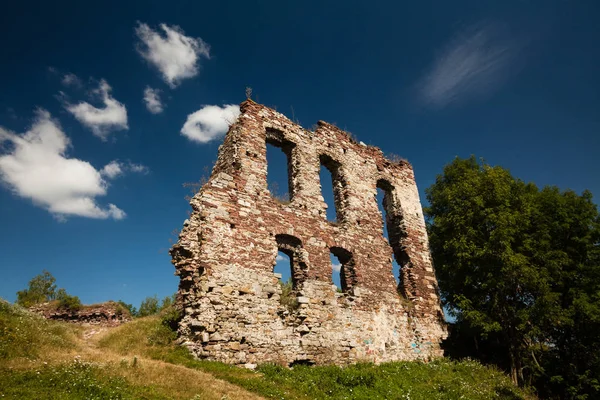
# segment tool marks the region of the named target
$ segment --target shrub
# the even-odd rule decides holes
[[[82,304],[78,296],[74,296],[67,294],[66,290],[61,288],[58,291],[56,295],[58,302],[57,308],[59,309],[71,311],[77,311],[82,308]]]
[[[141,302],[139,310],[137,314],[138,317],[144,317],[156,314],[159,312],[159,301],[156,295],[151,297],[147,297]]]
[[[296,293],[293,288],[293,284],[291,278],[285,283],[280,281],[282,292],[280,298],[280,304],[286,307],[290,312],[298,309],[299,305],[297,298]]]

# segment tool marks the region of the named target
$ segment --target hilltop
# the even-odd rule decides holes
[[[484,366],[474,361],[457,362],[441,360],[426,364],[419,362],[397,362],[378,365],[360,364],[343,368],[333,366],[319,367],[298,366],[292,369],[268,364],[259,366],[255,372],[215,362],[194,360],[186,350],[175,344],[176,335],[165,322],[169,316],[163,314],[141,318],[112,327],[47,320],[23,308],[0,300],[0,330],[3,339],[0,343],[0,397],[26,399],[248,399],[268,398],[289,399],[318,399],[323,398],[346,399],[532,399],[531,395],[513,386],[507,376],[496,369]]]

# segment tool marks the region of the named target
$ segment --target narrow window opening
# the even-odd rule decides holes
[[[332,270],[332,281],[333,283],[336,287],[336,291],[341,292],[342,292],[341,277],[341,271],[342,265],[340,261],[338,259],[333,253],[330,253],[330,258]]]
[[[405,290],[402,277],[402,269],[408,261],[408,257],[401,243],[404,236],[406,236],[402,226],[402,214],[395,202],[393,193],[394,189],[392,185],[387,181],[382,179],[377,182],[377,204],[382,216],[383,224],[383,235],[387,240],[392,248],[394,256],[392,262],[392,272],[397,284],[399,293],[405,296]]]
[[[280,283],[285,284],[289,282],[291,285],[291,261],[289,256],[285,253],[279,250],[276,259],[276,263],[274,267],[273,272],[278,276]]]
[[[292,200],[293,196],[293,186],[292,177],[293,175],[292,152],[295,146],[292,142],[285,140],[281,131],[273,129],[267,129],[266,140],[267,181],[267,187],[273,198],[281,203],[286,204]]]
[[[326,216],[328,221],[336,222],[337,220],[336,209],[334,201],[333,185],[332,187],[333,179],[331,173],[322,163],[320,167],[320,172],[321,192],[324,200],[327,206],[326,212]]]
[[[347,293],[351,293],[356,284],[356,276],[354,259],[352,253],[347,250],[340,247],[332,247],[330,250],[330,257],[332,265],[332,280],[340,292]]]
[[[343,221],[343,210],[346,194],[346,184],[341,171],[341,165],[330,157],[326,155],[320,155],[320,179],[322,195],[327,205],[326,216],[328,221],[339,223]]]

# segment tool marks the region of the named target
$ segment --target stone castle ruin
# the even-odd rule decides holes
[[[393,162],[385,158],[380,149],[357,142],[337,127],[320,121],[314,131],[306,130],[274,110],[248,100],[241,104],[241,115],[231,127],[219,149],[218,159],[207,182],[191,201],[193,212],[185,222],[177,244],[171,249],[172,261],[180,278],[178,297],[183,309],[183,318],[179,324],[180,341],[198,357],[241,365],[273,362],[285,365],[306,364],[345,364],[363,361],[381,362],[399,360],[429,359],[442,356],[440,342],[447,334],[437,290],[437,284],[429,252],[424,219],[412,167],[405,161]],[[280,148],[287,157],[290,200],[284,202],[273,197],[267,187],[266,143]],[[282,302],[282,287],[274,270],[278,251],[290,256],[293,302]],[[332,173],[337,222],[328,221],[318,173],[322,165]],[[331,252],[341,261],[341,292],[332,283]],[[384,204],[389,241],[383,236],[384,224],[376,199],[377,188],[384,190]],[[392,272],[392,256],[401,267],[398,286]]]

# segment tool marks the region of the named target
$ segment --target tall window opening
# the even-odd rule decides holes
[[[266,138],[267,179],[267,187],[273,198],[283,203],[287,203],[292,200],[293,194],[292,173],[293,175],[292,155],[294,144],[284,139],[282,131],[268,128]]]
[[[306,279],[307,265],[306,255],[303,249],[301,241],[297,238],[293,236],[284,234],[279,234],[275,236],[279,253],[278,257],[284,266],[286,259],[281,257],[287,257],[289,268],[287,272],[289,275],[284,275],[285,271],[282,271],[282,280],[285,284],[288,280],[283,280],[285,276],[288,276],[289,281],[291,278],[292,288],[297,289],[301,283]],[[276,263],[275,267],[277,268],[278,264],[276,259]]]
[[[332,265],[332,279],[338,290],[345,293],[349,293],[354,287],[356,283],[355,262],[352,253],[340,247],[332,247],[330,250],[330,257]]]
[[[320,155],[320,179],[322,195],[327,205],[326,215],[328,220],[334,222],[342,222],[343,218],[343,208],[345,204],[346,191],[346,183],[342,175],[340,163],[334,160],[330,157],[326,155]]]
[[[387,181],[382,179],[377,182],[377,204],[382,216],[383,222],[383,235],[388,241],[393,251],[392,271],[397,283],[399,291],[404,295],[404,288],[402,276],[402,269],[408,261],[408,257],[401,243],[402,240],[406,235],[402,225],[402,213],[394,198],[394,187]]]

